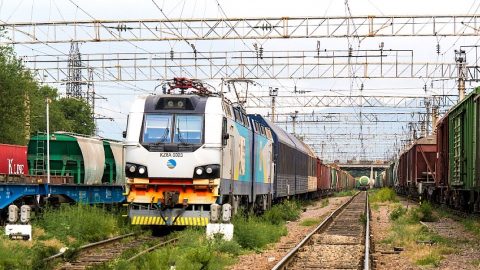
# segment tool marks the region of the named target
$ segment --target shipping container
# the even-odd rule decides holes
[[[22,176],[28,175],[27,150],[26,146],[13,145],[5,144],[0,144],[0,181],[10,181],[17,182],[25,178]]]

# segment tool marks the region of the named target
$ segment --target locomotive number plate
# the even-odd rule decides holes
[[[173,153],[167,152],[165,153],[159,153],[160,155],[160,157],[183,157],[183,153],[179,152],[181,153],[177,153],[175,152]]]

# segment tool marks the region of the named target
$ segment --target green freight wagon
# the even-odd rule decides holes
[[[125,179],[124,174],[124,162],[123,147],[121,143],[97,138],[92,138],[74,134],[60,132],[56,132],[50,135],[50,171],[51,175],[60,176],[72,176],[75,184],[93,184],[112,183],[123,184]],[[42,175],[46,174],[47,168],[47,138],[46,134],[39,134],[30,139],[27,150],[30,175]]]
[[[448,181],[451,192],[448,197],[451,203],[458,207],[467,207],[469,208],[475,204],[480,206],[480,176],[478,170],[480,167],[480,157],[479,132],[480,126],[479,122],[480,108],[478,99],[480,92],[480,87],[476,89],[450,110],[448,115],[449,135],[449,174]]]

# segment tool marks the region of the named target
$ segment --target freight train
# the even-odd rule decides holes
[[[394,186],[397,192],[431,200],[436,202],[445,204],[457,209],[480,212],[480,120],[480,107],[477,100],[480,95],[480,88],[477,88],[446,113],[436,124],[436,134],[424,137],[417,140],[409,147],[399,154],[398,159],[394,160],[383,174],[383,181],[386,186]]]
[[[240,106],[236,106],[220,95],[207,91],[200,82],[183,78],[176,78],[169,83],[169,89],[162,95],[152,95],[138,98],[134,103],[128,116],[125,146],[126,150],[127,200],[129,207],[128,215],[134,225],[179,225],[202,226],[217,222],[229,222],[229,211],[236,212],[241,206],[260,211],[270,208],[273,203],[292,197],[304,198],[319,196],[335,190],[354,188],[354,178],[347,173],[336,168],[324,165],[307,145],[260,115],[248,115]]]
[[[47,176],[47,137],[44,133],[34,136],[29,140],[28,146],[8,145],[0,144],[0,209],[1,221],[5,220],[7,207],[13,204],[18,206],[27,205],[38,208],[47,203],[75,202],[90,203],[115,204],[124,202],[124,181],[125,183],[123,145],[118,142],[60,132],[50,134],[50,180]]]

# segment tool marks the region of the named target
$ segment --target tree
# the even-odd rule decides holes
[[[67,123],[66,128],[70,131],[76,133],[89,135],[93,135],[95,130],[95,124],[92,118],[92,110],[88,103],[84,100],[75,99],[71,98],[61,98],[58,102],[59,107],[63,114]]]
[[[94,133],[95,127],[92,117],[91,109],[85,101],[73,99],[60,98],[57,89],[47,86],[40,85],[35,79],[33,74],[25,67],[20,59],[17,59],[15,54],[11,47],[4,46],[0,46],[0,139],[0,143],[4,143],[25,145],[26,144],[30,134],[46,131],[46,98],[51,100],[49,109],[50,131],[66,131],[90,135]]]
[[[37,84],[28,70],[24,68],[20,60],[16,59],[12,49],[9,47],[0,47],[0,124],[0,142],[15,144],[25,144],[27,135],[25,122],[27,114],[26,106],[26,102],[29,98],[31,89],[38,88]]]

